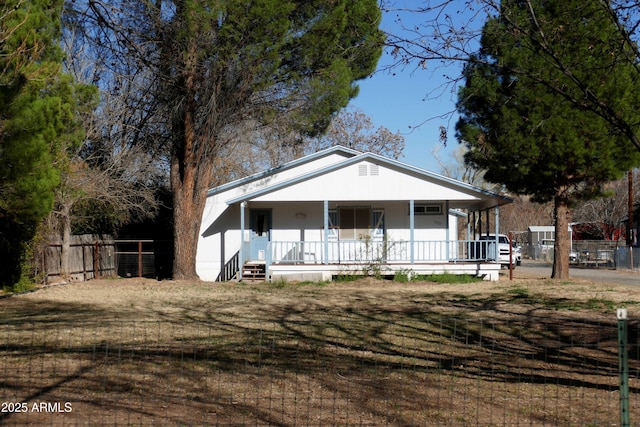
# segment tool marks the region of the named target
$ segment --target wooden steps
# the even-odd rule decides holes
[[[264,263],[249,262],[244,264],[243,268],[242,277],[242,281],[253,282],[266,282],[266,267]]]

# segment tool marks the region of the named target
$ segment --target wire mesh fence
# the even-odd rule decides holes
[[[627,269],[632,270],[636,270],[640,269],[640,247],[620,247],[615,250],[614,255],[614,260],[616,268]]]
[[[323,321],[294,320],[284,315],[279,321],[267,322],[244,319],[211,322],[127,321],[0,323],[0,403],[0,425],[17,425],[246,426],[619,426],[618,349],[616,321],[607,322],[527,315],[518,320],[439,318],[417,312],[404,314],[402,319],[374,317],[368,320],[333,316]],[[638,327],[630,325],[630,409],[632,425],[640,419]]]
[[[640,269],[640,248],[632,246],[625,246],[624,242],[604,240],[573,240],[570,255],[570,262],[573,266],[585,268],[610,268],[634,270]],[[551,262],[554,258],[553,240],[544,240],[536,245],[526,245],[524,252],[529,254],[530,258]],[[546,245],[541,243],[546,242]]]

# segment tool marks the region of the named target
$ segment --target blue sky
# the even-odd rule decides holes
[[[422,70],[410,65],[403,69],[397,68],[391,72],[383,70],[385,66],[393,63],[393,59],[386,50],[378,63],[378,71],[371,77],[359,82],[360,90],[358,97],[352,100],[349,105],[362,111],[371,118],[376,128],[383,126],[394,132],[400,132],[405,138],[404,156],[399,160],[440,174],[442,168],[431,153],[435,146],[439,148],[438,156],[444,163],[452,163],[451,153],[457,149],[459,144],[455,138],[455,124],[458,117],[449,113],[455,110],[456,88],[446,84],[447,80],[442,75],[446,73],[452,77],[457,77],[460,73],[460,66]],[[383,13],[382,29],[386,31],[398,30],[394,18],[396,13]],[[446,126],[448,133],[448,142],[445,148],[439,140],[440,126]],[[418,13],[411,16],[405,15],[402,19],[414,21],[421,18]],[[440,64],[427,64],[435,66]]]
[[[424,71],[398,70],[395,75],[390,75],[384,70],[359,83],[360,89],[359,96],[350,102],[350,106],[362,111],[371,118],[376,128],[383,126],[394,132],[398,132],[405,137],[404,155],[400,160],[409,164],[439,173],[441,168],[432,153],[434,147],[438,147],[438,155],[445,163],[450,162],[450,153],[458,147],[458,143],[454,136],[456,117],[450,114],[455,108],[455,94],[451,94],[451,88],[441,88],[444,81],[431,73]],[[448,133],[448,140],[445,148],[439,139],[441,126],[446,126]]]

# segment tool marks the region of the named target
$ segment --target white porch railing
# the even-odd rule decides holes
[[[416,241],[412,244],[408,241],[380,241],[342,240],[329,242],[313,241],[273,241],[268,243],[266,261],[270,264],[286,263],[290,264],[315,263],[343,264],[373,262],[398,263],[425,262],[472,262],[496,260],[496,244],[492,241],[463,240],[447,241]]]

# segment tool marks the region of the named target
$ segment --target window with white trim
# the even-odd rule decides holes
[[[380,241],[384,240],[385,224],[384,209],[372,209],[372,224],[373,224],[371,236],[374,241]]]
[[[414,215],[441,215],[443,211],[443,204],[414,204]]]
[[[328,240],[331,241],[337,241],[339,238],[338,215],[338,211],[334,209],[328,211],[328,223],[329,221]]]

